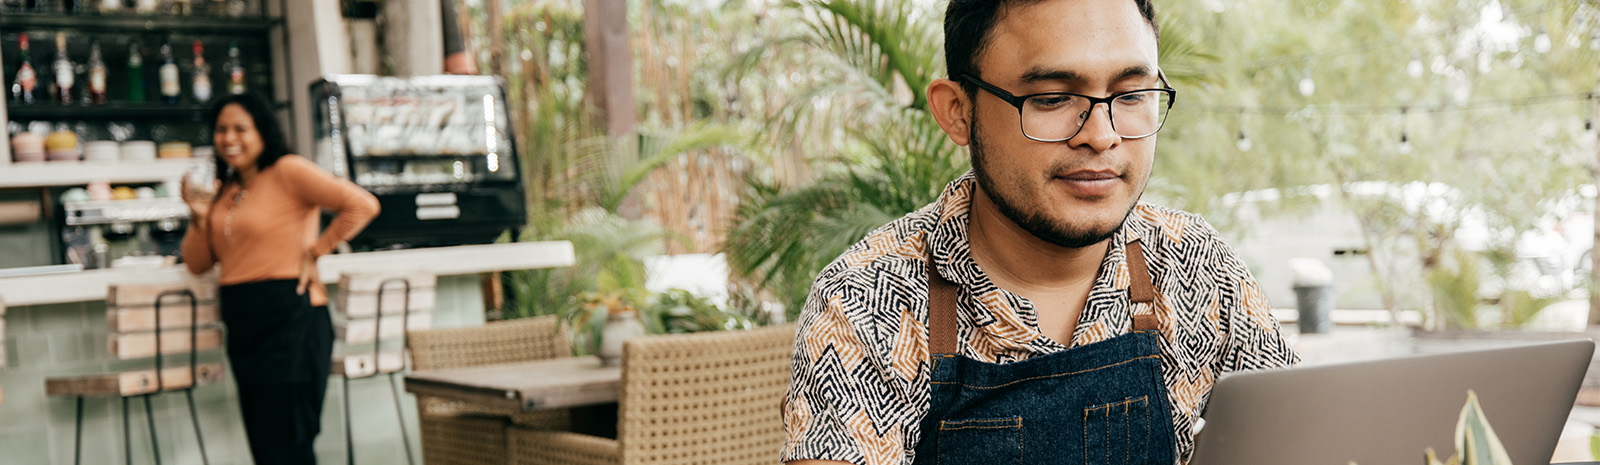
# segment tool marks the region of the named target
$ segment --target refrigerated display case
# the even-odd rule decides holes
[[[404,78],[363,75],[333,75],[311,85],[317,162],[328,170],[350,180],[373,193],[381,202],[382,212],[352,243],[359,248],[442,246],[491,242],[509,230],[514,240],[526,222],[524,189],[502,81],[491,76],[428,76]]]

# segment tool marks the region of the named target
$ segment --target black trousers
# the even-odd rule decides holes
[[[252,454],[257,465],[295,464],[315,464],[314,441],[319,432],[332,354],[333,331],[327,306],[312,306],[308,296],[297,294],[295,280],[275,280],[223,286],[220,290],[222,317],[228,333],[227,352],[238,389],[242,416]]]

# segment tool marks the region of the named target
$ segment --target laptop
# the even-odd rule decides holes
[[[1469,389],[1476,393],[1486,417],[1514,464],[1548,464],[1591,360],[1596,344],[1586,339],[1473,351],[1271,371],[1231,373],[1218,379],[1203,415],[1203,424],[1190,465],[1392,465],[1423,465],[1424,450],[1431,447],[1442,461],[1455,453],[1455,430]]]

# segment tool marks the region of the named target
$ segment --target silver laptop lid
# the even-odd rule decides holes
[[[1455,452],[1454,433],[1469,389],[1476,392],[1486,417],[1515,464],[1548,464],[1596,347],[1592,340],[1575,340],[1477,351],[1227,375],[1217,382],[1203,416],[1206,424],[1198,437],[1191,465],[1349,465],[1422,464],[1424,450],[1432,447],[1442,460]]]

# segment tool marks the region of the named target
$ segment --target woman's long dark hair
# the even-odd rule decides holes
[[[272,108],[265,100],[253,94],[247,93],[236,95],[228,95],[215,103],[209,115],[209,120],[213,126],[213,148],[217,145],[214,139],[215,127],[220,114],[227,106],[237,104],[251,116],[262,141],[262,152],[256,162],[257,170],[263,170],[271,166],[284,156],[293,152],[287,141],[282,126],[275,116]],[[238,182],[238,173],[227,165],[219,150],[214,150],[214,160],[217,179],[225,183]]]

